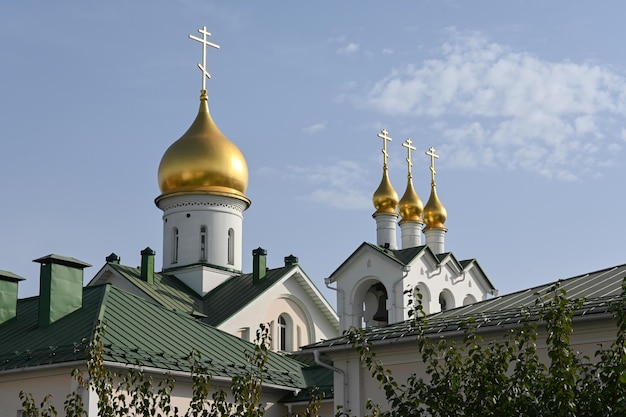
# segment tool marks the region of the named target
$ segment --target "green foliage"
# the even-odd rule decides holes
[[[395,416],[399,415],[426,416],[521,416],[537,415],[565,417],[604,416],[626,415],[626,285],[621,295],[611,307],[617,326],[616,339],[609,348],[598,350],[593,359],[582,357],[573,351],[570,342],[575,311],[585,300],[568,300],[564,290],[555,285],[539,298],[533,315],[531,309],[523,312],[523,320],[517,328],[505,332],[504,336],[488,342],[484,341],[473,322],[461,323],[465,331],[462,343],[442,338],[434,338],[426,333],[427,322],[422,307],[420,293],[410,302],[412,325],[417,334],[417,350],[426,368],[425,375],[413,374],[403,385],[397,382],[376,355],[363,330],[352,328],[346,333],[363,363],[385,392],[386,402],[384,408],[368,400],[366,407],[369,416]],[[548,360],[546,365],[540,360],[537,349],[538,333],[545,332]],[[339,409],[336,417],[346,417],[350,415],[348,411]]]
[[[206,367],[199,353],[194,351],[189,355],[192,385],[192,395],[188,409],[183,415],[178,408],[172,406],[172,395],[176,380],[169,374],[158,382],[139,367],[130,366],[122,371],[113,371],[106,367],[103,356],[103,336],[106,327],[100,323],[87,350],[87,375],[76,368],[72,373],[73,378],[82,390],[92,389],[97,395],[98,415],[102,417],[138,416],[147,417],[206,417],[229,416],[262,417],[266,411],[261,401],[262,384],[270,350],[269,326],[261,325],[257,332],[253,351],[244,352],[248,366],[244,374],[233,378],[229,392],[212,387],[210,369]],[[27,417],[57,417],[57,411],[51,404],[51,395],[45,397],[38,406],[31,394],[20,392],[23,409]],[[65,416],[88,416],[79,391],[67,395],[64,405]],[[310,403],[305,416],[317,415],[321,398],[318,394]]]
[[[622,293],[610,307],[618,328],[615,340],[609,347],[600,347],[592,358],[581,357],[570,345],[575,310],[584,304],[584,300],[570,300],[557,284],[539,297],[536,308],[523,311],[519,326],[505,331],[504,336],[484,341],[475,322],[460,323],[465,332],[461,342],[428,335],[421,295],[417,293],[410,303],[411,326],[417,334],[416,351],[425,366],[425,375],[414,374],[404,382],[399,382],[377,357],[363,330],[353,328],[346,333],[364,364],[378,382],[387,402],[381,405],[368,400],[364,406],[369,416],[531,416],[536,415],[565,417],[608,416],[626,415],[626,283]],[[248,367],[243,375],[233,378],[230,392],[213,387],[210,372],[197,351],[189,355],[193,388],[188,410],[184,413],[172,406],[171,397],[176,382],[172,376],[166,376],[157,382],[139,367],[130,367],[122,371],[112,371],[104,365],[102,338],[105,326],[100,326],[88,349],[87,374],[75,369],[72,375],[81,390],[92,389],[98,396],[99,416],[189,417],[237,416],[261,417],[266,413],[260,397],[269,353],[269,327],[262,325],[257,332],[254,349],[245,353]],[[51,396],[46,396],[38,405],[31,394],[20,392],[20,398],[27,417],[57,417],[57,412],[51,404]],[[66,396],[64,411],[67,416],[88,416],[79,391]],[[322,396],[316,392],[301,417],[318,416]],[[545,340],[548,361],[540,360],[537,347],[538,339]],[[350,411],[339,408],[336,417],[350,417]]]

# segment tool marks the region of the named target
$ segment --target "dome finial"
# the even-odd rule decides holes
[[[376,210],[374,217],[378,214],[396,214],[396,209],[398,201],[398,196],[388,177],[388,171],[387,162],[388,158],[387,147],[387,142],[393,140],[388,135],[387,129],[384,129],[376,135],[383,140],[383,146],[382,150],[383,156],[383,176],[380,184],[373,196],[373,203]]]
[[[447,218],[447,211],[439,199],[436,189],[436,183],[435,178],[436,174],[435,165],[435,159],[439,159],[439,156],[435,154],[435,149],[431,146],[426,153],[426,155],[430,156],[431,162],[430,166],[431,176],[431,195],[424,209],[423,215],[426,226],[425,230],[434,229],[447,230],[444,225]]]
[[[380,133],[376,134],[379,138],[383,139],[383,146],[382,150],[383,156],[383,169],[387,169],[388,154],[387,151],[387,142],[393,141],[392,140],[392,138],[388,136],[388,132],[386,129],[382,129]]]
[[[430,156],[431,162],[430,166],[431,176],[431,186],[434,187],[436,186],[435,178],[436,174],[435,165],[435,159],[439,159],[439,156],[435,154],[435,148],[431,146],[425,154],[429,156]]]
[[[211,78],[210,73],[206,69],[206,56],[207,46],[210,46],[216,49],[220,49],[220,46],[208,41],[207,37],[212,35],[206,30],[206,26],[204,26],[197,31],[204,36],[201,38],[192,35],[188,35],[190,39],[200,42],[202,45],[202,63],[197,64],[202,73],[202,92],[206,95],[206,78]]]
[[[404,194],[397,205],[402,219],[400,223],[407,222],[416,222],[421,223],[423,210],[424,208],[423,203],[415,191],[412,180],[412,169],[413,165],[410,152],[417,149],[412,144],[411,138],[407,138],[405,142],[401,145],[407,149],[407,157],[406,159],[408,171],[407,176],[407,186]]]

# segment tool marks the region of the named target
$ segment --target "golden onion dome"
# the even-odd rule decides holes
[[[411,177],[409,176],[406,189],[398,204],[398,208],[401,218],[400,223],[407,222],[415,222],[422,223],[422,217],[424,206],[422,201],[417,194],[414,188]]]
[[[448,230],[444,225],[447,218],[447,211],[439,199],[436,190],[436,186],[433,184],[431,188],[431,194],[423,212],[424,222],[426,226],[424,230],[435,229]]]
[[[383,176],[380,185],[374,193],[372,198],[373,204],[376,209],[374,216],[381,214],[397,214],[396,209],[398,202],[398,196],[389,179],[386,166],[383,169]]]
[[[242,153],[219,129],[210,115],[206,90],[202,90],[200,98],[200,105],[197,117],[187,131],[167,149],[161,160],[158,171],[158,182],[162,195],[156,200],[172,194],[199,193],[222,195],[234,197],[244,201],[249,205],[250,201],[245,195],[248,183],[248,166]]]

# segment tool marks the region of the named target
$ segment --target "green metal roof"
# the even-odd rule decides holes
[[[201,311],[202,307],[201,297],[194,291],[173,275],[154,272],[154,283],[148,283],[141,278],[141,273],[140,268],[131,267],[115,263],[107,263],[107,265],[113,269],[150,297],[156,302],[166,308],[189,313],[193,311]]]
[[[2,270],[0,270],[0,277],[13,282],[17,282],[25,280],[25,279],[20,276],[8,271]]]
[[[288,403],[305,402],[311,399],[314,394],[323,395],[323,399],[330,399],[334,398],[334,374],[332,370],[328,368],[319,365],[314,362],[313,356],[310,352],[304,353],[299,352],[289,355],[292,357],[308,365],[307,367],[303,368],[303,374],[306,382],[307,388],[301,390],[296,393],[285,395],[280,401],[283,403]],[[332,365],[331,361],[326,358],[323,361],[328,365]]]
[[[296,264],[273,269],[268,269],[266,276],[255,283],[252,274],[245,274],[233,276],[205,295],[202,301],[202,311],[207,317],[203,320],[207,323],[215,326],[219,325],[246,306],[258,297],[270,287],[279,281],[289,272],[296,268]]]
[[[72,257],[68,257],[55,254],[49,254],[49,255],[33,260],[33,262],[42,263],[42,264],[47,263],[55,263],[63,265],[81,269],[92,266],[92,265],[84,262]]]
[[[19,300],[16,318],[0,325],[0,371],[57,363],[80,361],[85,359],[84,349],[94,332],[98,319],[106,323],[104,339],[104,360],[118,363],[160,368],[164,370],[188,372],[191,367],[187,358],[192,349],[197,350],[213,376],[231,377],[247,373],[248,369],[244,353],[254,350],[254,345],[197,320],[188,314],[169,310],[107,284],[99,286],[85,287],[83,293],[83,307],[44,328],[39,327],[37,323],[39,299],[35,297]],[[265,379],[266,383],[295,388],[305,388],[306,384],[301,362],[287,356],[270,352]]]
[[[273,269],[268,269],[266,276],[256,283],[253,282],[252,274],[242,274],[234,275],[202,297],[173,275],[161,273],[154,273],[154,283],[149,283],[141,279],[141,272],[139,268],[126,266],[115,263],[108,263],[107,265],[145,293],[157,303],[166,308],[187,313],[192,313],[196,314],[200,312],[204,315],[203,321],[209,325],[217,326],[245,307],[297,266],[291,265]]]
[[[609,268],[546,284],[461,307],[432,314],[426,317],[427,324],[425,329],[427,334],[440,334],[462,330],[465,323],[472,321],[474,326],[485,328],[519,324],[528,314],[537,314],[539,308],[535,301],[544,295],[556,282],[560,283],[560,288],[565,290],[569,300],[584,298],[582,306],[575,311],[576,316],[586,316],[609,313],[610,303],[623,296],[622,285],[626,276],[626,264]],[[416,333],[411,320],[384,326],[365,329],[366,337],[373,342],[387,340],[392,341],[411,340]],[[320,342],[303,347],[303,350],[322,348],[349,348],[349,340],[342,336],[333,339]]]

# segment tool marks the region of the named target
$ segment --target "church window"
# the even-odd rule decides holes
[[[172,233],[172,263],[176,263],[178,262],[179,242],[179,232],[177,228],[173,228]]]
[[[455,307],[455,303],[453,295],[451,294],[449,290],[443,290],[439,295],[439,302],[441,310],[442,311],[443,311],[451,309]]]
[[[229,265],[234,265],[234,256],[235,240],[234,231],[231,227],[228,231],[228,257],[227,261]]]
[[[467,295],[466,295],[463,301],[463,305],[469,305],[474,303],[477,301],[475,297],[473,295],[469,294]]]
[[[200,230],[200,260],[202,261],[206,261],[207,259],[206,249],[207,237],[207,230],[206,226],[202,226]]]
[[[277,322],[278,332],[278,349],[281,351],[293,351],[292,340],[292,325],[291,318],[286,314],[281,314],[278,318]]]
[[[439,297],[439,302],[441,310],[444,311],[447,309],[447,301],[443,293],[441,293]]]

